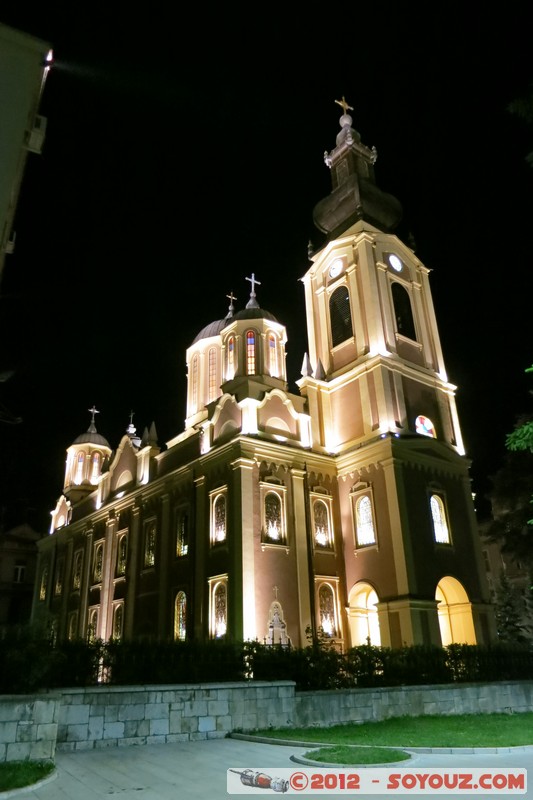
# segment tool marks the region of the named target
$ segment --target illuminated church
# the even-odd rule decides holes
[[[92,408],[89,428],[68,447],[63,490],[51,517],[50,535],[39,542],[39,564],[33,608],[33,620],[46,620],[60,637],[195,639],[217,637],[306,646],[310,631],[328,636],[341,650],[368,642],[394,647],[412,644],[487,643],[495,638],[495,626],[481,556],[469,476],[455,403],[455,387],[447,379],[429,282],[429,271],[394,233],[402,215],[400,203],[375,184],[375,151],[362,144],[343,97],[340,127],[334,148],[324,156],[332,178],[332,192],[315,206],[312,217],[325,242],[309,259],[304,285],[308,344],[296,395],[288,390],[285,353],[286,328],[273,312],[262,307],[260,276],[248,276],[249,301],[236,309],[233,294],[224,318],[207,323],[187,349],[187,398],[184,430],[161,447],[154,426],[139,437],[132,422],[115,450],[97,430],[96,408]]]

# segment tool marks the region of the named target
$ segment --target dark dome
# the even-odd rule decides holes
[[[109,444],[107,440],[103,436],[99,434],[95,431],[94,432],[90,430],[80,435],[74,440],[73,444],[79,444],[88,443],[92,444],[106,447],[111,449]]]
[[[264,319],[273,321],[279,324],[279,323],[275,316],[270,312],[264,309],[257,307],[250,308],[246,308],[236,313],[233,318],[234,320],[245,319]]]
[[[218,335],[222,330],[229,323],[229,319],[223,319],[221,320],[217,320],[212,322],[207,325],[197,334],[192,343],[193,344],[203,339],[209,338]]]

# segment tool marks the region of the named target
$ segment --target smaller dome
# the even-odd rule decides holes
[[[222,330],[228,323],[228,319],[223,319],[221,320],[217,320],[212,322],[207,325],[197,334],[192,343],[194,344],[203,339],[210,338],[218,335]]]
[[[92,431],[89,429],[87,432],[80,435],[74,440],[73,444],[79,444],[88,443],[92,444],[106,447],[110,449],[110,446],[107,440],[101,435],[96,432],[96,430]]]

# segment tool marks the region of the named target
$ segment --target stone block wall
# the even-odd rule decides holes
[[[7,761],[40,760],[52,760],[55,754],[57,737],[60,702],[60,697],[48,695],[42,697],[38,696],[13,695],[11,696],[0,696],[0,764]]]
[[[248,732],[268,728],[326,726],[340,723],[374,721],[405,715],[484,713],[519,713],[533,710],[533,681],[449,685],[411,686],[306,692],[296,692],[293,681],[251,682],[156,686],[105,686],[59,690],[55,693],[32,696],[0,696],[0,761],[53,758],[55,751],[77,751],[89,749],[222,738],[235,731]]]

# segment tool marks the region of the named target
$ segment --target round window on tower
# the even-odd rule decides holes
[[[391,267],[397,272],[401,272],[403,268],[403,263],[397,255],[393,254],[388,254],[388,261]]]

